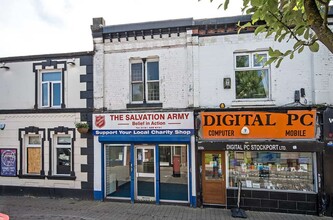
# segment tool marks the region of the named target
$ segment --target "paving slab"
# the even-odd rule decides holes
[[[132,204],[129,202],[104,201],[106,202],[70,199],[66,198],[54,198],[36,197],[0,196],[0,213],[8,214],[11,220],[34,220],[38,219],[59,220],[108,220],[112,219],[119,220],[191,220],[240,220],[243,218],[232,218],[230,210],[221,208],[212,208],[208,207],[202,208],[194,208],[182,205],[166,204],[161,205],[141,203]],[[279,213],[267,212],[246,211],[247,219],[260,220],[318,220],[331,219],[333,218],[307,215]]]

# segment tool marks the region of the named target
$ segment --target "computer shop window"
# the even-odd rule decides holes
[[[314,153],[308,152],[277,152],[261,151],[263,152],[252,151],[242,152],[232,151],[228,153],[229,162],[228,167],[229,171],[228,175],[229,181],[229,187],[237,187],[240,180],[243,188],[261,189],[270,190],[296,191],[307,192],[316,192],[317,189],[315,177],[316,169],[316,157]]]
[[[160,78],[159,73],[159,61],[156,59],[142,59],[140,60],[132,61],[131,64],[131,103],[135,103],[158,102],[160,99],[160,87],[159,82]]]
[[[70,175],[71,170],[72,158],[72,138],[69,136],[55,136],[54,154],[55,159],[54,160],[54,169],[55,175]]]
[[[249,53],[240,53],[234,54],[235,64],[235,70],[236,92],[236,100],[246,100],[255,99],[264,100],[268,100],[270,96],[269,91],[270,79],[270,75],[269,66],[264,66],[264,64],[267,60],[268,56],[267,52],[253,52]]]
[[[48,107],[53,108],[51,107],[59,108],[61,107],[62,99],[62,75],[61,71],[48,71],[44,72],[44,70],[41,74],[40,87],[40,92],[41,106],[44,107]]]
[[[24,149],[25,161],[26,161],[25,166],[25,173],[29,175],[40,175],[40,173],[42,169],[42,156],[41,141],[41,137],[38,135],[26,135],[25,139],[27,144],[26,145]]]

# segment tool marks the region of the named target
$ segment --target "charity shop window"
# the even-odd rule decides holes
[[[42,160],[41,139],[40,135],[26,135],[25,142],[26,142],[24,150],[24,154],[25,164],[24,162],[25,168],[25,172],[26,174],[35,175],[39,175],[42,169]]]
[[[229,181],[229,187],[237,187],[240,182],[243,188],[274,190],[293,191],[308,192],[316,192],[315,175],[315,154],[308,152],[274,152],[266,151],[262,152],[254,151],[232,151],[228,153]]]
[[[264,66],[264,64],[267,60],[268,56],[267,52],[254,52],[250,53],[238,53],[234,54],[235,71],[236,93],[236,99],[240,100],[259,99],[263,99],[267,100],[270,96],[270,75],[269,66]]]
[[[54,170],[56,175],[69,175],[72,169],[72,144],[72,140],[71,136],[55,136],[54,154]]]
[[[142,59],[136,60],[131,62],[131,102],[155,102],[160,100],[160,80],[159,67],[159,63],[158,59]]]
[[[61,71],[50,71],[44,72],[44,70],[41,74],[41,83],[40,90],[41,106],[44,107],[61,107],[62,99],[62,75]]]

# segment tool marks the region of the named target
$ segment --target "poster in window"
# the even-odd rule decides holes
[[[0,175],[3,176],[16,176],[17,174],[17,150],[15,149],[0,149],[1,159],[1,168]]]

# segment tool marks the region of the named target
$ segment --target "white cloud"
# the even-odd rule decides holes
[[[14,0],[0,0],[2,11],[0,14],[0,57],[16,56],[42,54],[61,53],[93,50],[90,27],[93,17],[104,17],[107,25],[152,21],[192,17],[196,19],[205,18],[230,16],[240,14],[241,0],[233,0],[228,11],[217,8],[221,1],[217,0],[210,4],[210,0],[202,0],[199,2],[196,0]]]

